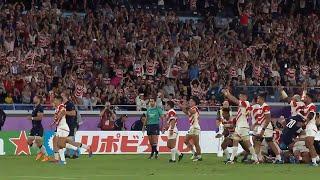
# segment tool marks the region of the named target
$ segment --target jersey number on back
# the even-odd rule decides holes
[[[289,128],[291,128],[295,125],[296,121],[297,120],[290,119],[290,120],[287,124],[286,126]]]

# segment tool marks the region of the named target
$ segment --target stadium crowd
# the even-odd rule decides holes
[[[223,87],[227,86],[235,92],[240,88],[252,93],[266,86],[272,86],[275,88],[267,88],[269,100],[276,99],[279,94],[276,87],[281,86],[299,87],[303,84],[309,87],[320,87],[320,63],[319,59],[320,35],[319,1],[286,1],[268,0],[252,1],[242,0],[236,1],[206,0],[204,6],[206,10],[199,17],[182,19],[174,11],[156,10],[140,7],[128,6],[129,1],[121,5],[120,1],[115,4],[102,1],[88,1],[88,7],[83,6],[85,13],[81,14],[74,11],[67,17],[63,11],[61,4],[53,1],[43,0],[31,5],[2,3],[0,14],[0,103],[30,103],[34,95],[41,94],[48,105],[51,92],[67,89],[73,94],[77,103],[82,104],[87,108],[105,103],[109,101],[113,104],[139,105],[138,110],[143,109],[145,105],[144,98],[156,93],[160,102],[164,99],[187,100],[191,94],[200,97],[202,106],[218,105],[224,98],[220,92]],[[233,21],[223,28],[217,26],[214,19],[222,14],[233,17]],[[300,88],[291,88],[287,93],[292,94]],[[320,98],[320,93],[316,88],[312,88],[313,92]],[[194,7],[194,1],[185,1]]]

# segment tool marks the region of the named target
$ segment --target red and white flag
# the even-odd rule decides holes
[[[169,78],[177,78],[181,69],[182,68],[176,65],[172,65],[174,66],[168,68],[166,73],[166,77]]]

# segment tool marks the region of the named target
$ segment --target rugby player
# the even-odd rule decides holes
[[[42,139],[44,130],[42,125],[42,121],[44,110],[41,104],[42,99],[40,96],[36,95],[33,99],[34,104],[35,104],[34,108],[32,112],[32,115],[27,117],[27,119],[32,121],[32,128],[29,135],[28,139],[28,143],[30,147],[37,146],[40,150],[36,157],[36,160],[38,160],[43,157],[42,161],[47,161],[49,160],[47,152],[45,146],[43,146]]]
[[[243,141],[245,146],[249,149],[251,156],[252,154],[252,159],[254,164],[259,164],[255,151],[251,144],[249,134],[249,129],[250,131],[248,120],[248,116],[251,110],[251,108],[250,104],[247,100],[247,96],[244,92],[240,92],[239,97],[239,101],[237,98],[230,94],[230,92],[226,89],[225,89],[221,91],[224,95],[226,97],[231,101],[238,105],[238,110],[236,118],[236,124],[235,131],[232,137],[233,141],[233,150],[230,159],[227,163],[228,164],[233,164],[234,162],[234,158],[235,158],[237,154],[239,141]]]
[[[67,141],[67,138],[70,132],[69,127],[66,121],[66,109],[64,104],[63,103],[63,99],[60,95],[56,95],[54,99],[54,105],[56,108],[54,118],[54,124],[57,126],[56,131],[56,132],[53,144],[54,148],[55,158],[61,164],[65,165],[66,164],[65,155],[65,149]]]
[[[309,93],[304,93],[303,100],[305,104],[306,105],[304,110],[306,129],[306,135],[305,142],[306,146],[309,150],[312,161],[312,166],[318,166],[317,161],[319,160],[319,156],[318,156],[315,148],[314,145],[315,136],[317,132],[316,117],[316,106],[312,103],[314,99],[313,95]]]
[[[265,102],[265,94],[259,94],[257,98],[257,102],[260,106],[260,112],[259,110],[260,117],[257,122],[258,126],[256,134],[254,143],[255,145],[255,149],[257,154],[260,153],[260,149],[262,141],[265,140],[268,145],[276,156],[276,160],[275,163],[280,164],[284,163],[283,162],[283,161],[280,154],[280,149],[277,143],[274,142],[273,135],[273,126],[271,120],[271,114],[269,105]]]
[[[297,94],[296,94],[290,98],[289,98],[287,94],[283,89],[284,88],[280,87],[280,93],[282,98],[290,104],[291,110],[291,116],[296,116],[300,111],[304,109],[305,103],[301,100],[301,96]]]
[[[168,133],[168,137],[167,146],[171,151],[171,158],[168,162],[172,163],[176,162],[176,153],[178,156],[178,161],[181,161],[182,157],[183,159],[183,155],[176,147],[176,141],[178,136],[177,121],[176,111],[174,109],[174,103],[175,102],[170,101],[166,102],[166,107],[167,113],[166,115],[167,125],[166,129]]]
[[[198,97],[192,96],[189,101],[189,103],[188,107],[186,107],[180,103],[179,106],[182,111],[189,117],[190,127],[188,132],[185,138],[185,143],[190,150],[192,151],[192,155],[191,159],[196,162],[197,161],[201,161],[203,160],[201,154],[201,149],[200,145],[199,136],[201,132],[201,128],[199,122],[199,118],[200,114],[197,105],[199,104],[199,100]],[[193,145],[189,142],[192,140],[193,144]],[[194,146],[196,150],[194,152],[194,150],[193,146]]]
[[[217,123],[219,127],[219,130],[215,138],[219,138],[223,136],[223,142],[221,143],[221,147],[225,156],[226,156],[226,163],[230,158],[230,154],[227,148],[232,147],[233,143],[232,136],[234,132],[236,122],[234,117],[232,117],[232,111],[231,109],[228,101],[224,101],[221,108],[220,109],[217,113]],[[242,160],[244,163],[247,159],[247,157],[250,153],[248,149],[244,144],[243,141],[239,141],[240,145],[244,148],[244,152],[239,154],[239,155],[243,154],[244,158]]]
[[[306,146],[305,143],[306,132],[302,130],[298,138],[296,138],[294,143],[292,151],[293,151],[294,159],[290,158],[291,163],[309,163],[311,161],[310,152],[309,154],[309,150]]]
[[[294,143],[295,138],[303,131],[302,127],[304,123],[304,120],[302,115],[300,114],[295,115],[297,116],[293,116],[286,119],[283,118],[285,117],[281,117],[280,122],[279,120],[280,125],[277,125],[283,127],[282,134],[281,132],[280,139],[280,149],[283,150],[288,150],[290,145],[293,143]]]
[[[74,150],[75,154],[73,156],[74,159],[79,157],[78,156],[80,151],[80,148],[82,148],[86,150],[88,153],[90,158],[92,155],[91,145],[87,145],[77,142],[75,142],[74,139],[75,133],[78,128],[78,123],[76,117],[77,117],[77,113],[75,109],[75,107],[73,103],[69,98],[69,96],[67,92],[62,92],[61,95],[62,99],[63,97],[63,102],[65,106],[66,110],[66,121],[68,125],[70,131],[67,139],[66,149],[70,149]],[[70,158],[69,154],[65,156],[69,158]]]

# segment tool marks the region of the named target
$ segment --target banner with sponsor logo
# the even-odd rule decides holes
[[[148,141],[148,136],[139,131],[78,131],[75,137],[76,141],[84,144],[91,145],[94,154],[146,154],[151,152],[151,148]],[[215,138],[216,133],[213,131],[202,131],[200,137],[200,144],[202,149],[202,153],[217,153],[218,149],[219,139]],[[189,152],[184,142],[187,131],[178,132],[180,133],[177,139],[177,146],[178,150],[185,153]],[[168,153],[171,151],[166,147],[168,139],[166,134],[164,134],[159,136],[159,142],[158,149],[160,153]],[[84,149],[81,153],[85,154]]]
[[[0,155],[5,155],[9,156],[11,155],[15,155],[19,156],[20,155],[33,155],[37,153],[37,150],[33,148],[30,148],[30,147],[27,142],[28,133],[25,131],[1,131],[0,134]]]

